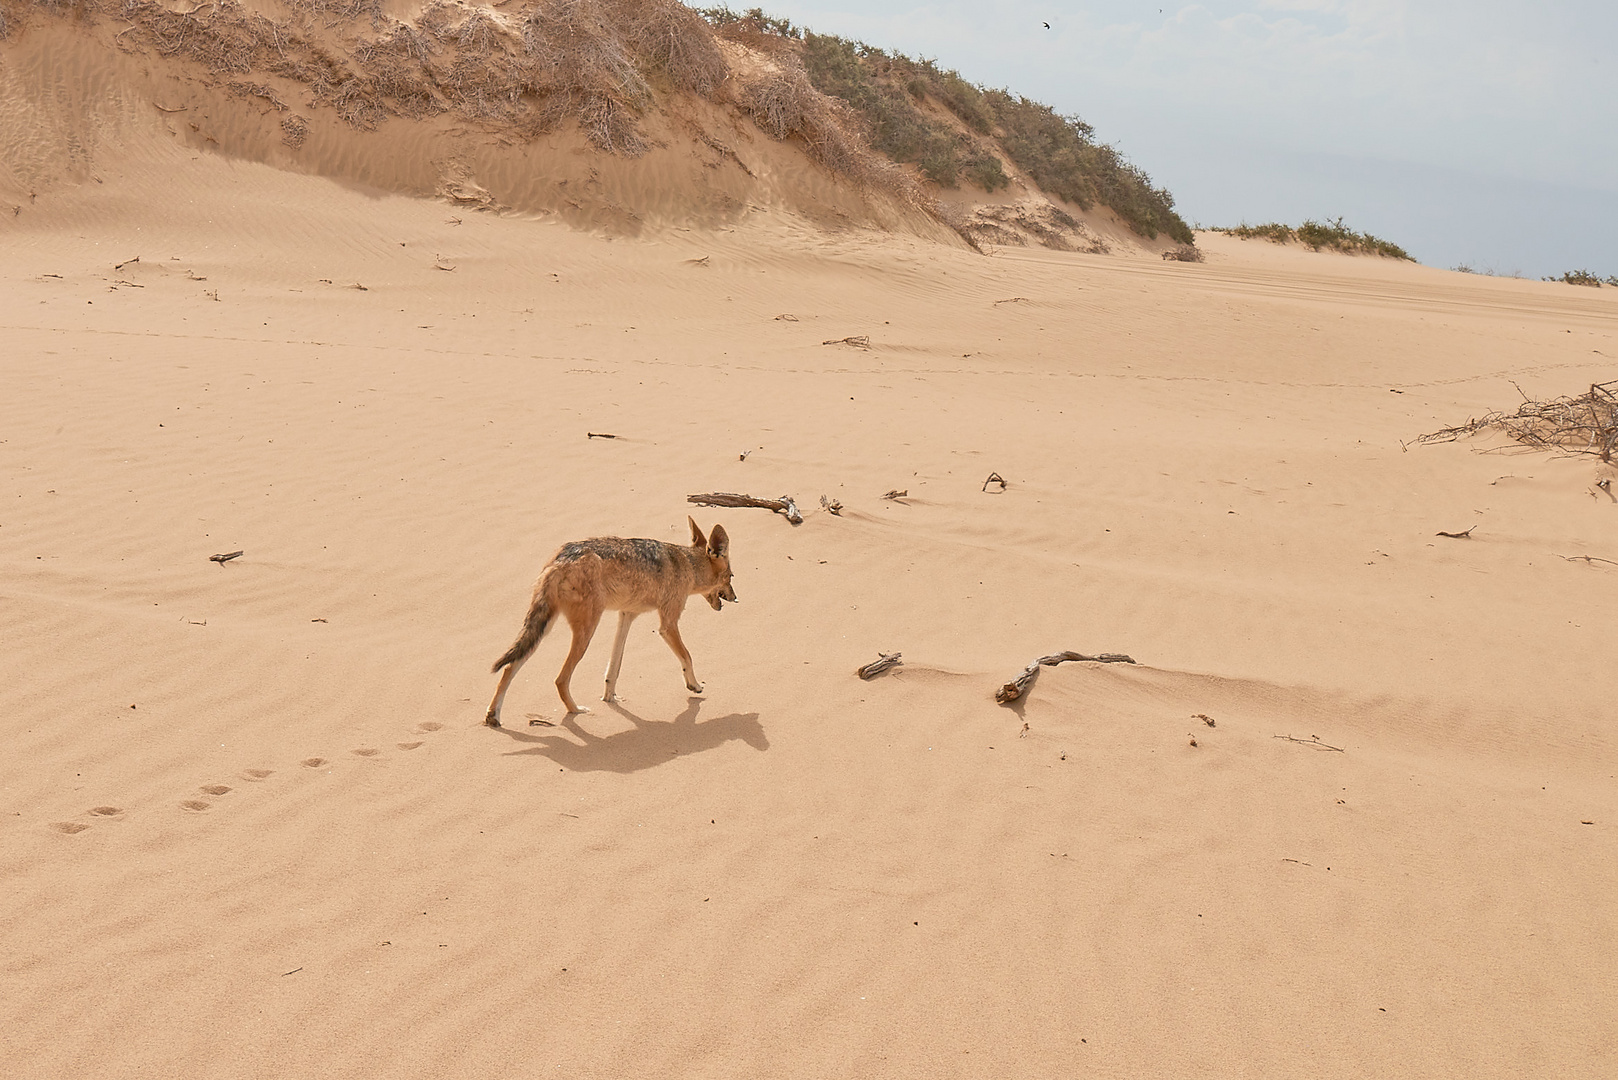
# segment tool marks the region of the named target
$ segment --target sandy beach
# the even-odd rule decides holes
[[[1524,452],[1499,435],[1419,445],[1423,433],[1615,378],[1618,291],[1477,276],[1199,233],[1200,265],[1115,242],[1111,255],[965,245],[943,230],[834,224],[767,197],[707,224],[643,213],[631,234],[536,208],[489,211],[242,157],[162,134],[172,117],[133,104],[49,190],[5,179],[0,236],[0,725],[0,1070],[13,1077],[1268,1077],[1613,1076],[1618,1063],[1618,748],[1610,671],[1618,621],[1618,470],[1589,456]],[[607,534],[686,542],[688,517],[729,531],[739,604],[717,614],[695,599],[680,624],[706,692],[691,696],[650,618],[635,624],[615,705],[597,701],[612,633],[602,629],[572,685],[590,713],[565,717],[552,684],[567,638],[554,633],[513,686],[502,730],[483,726],[495,659],[517,635],[535,574],[563,541]],[[1124,652],[1136,663],[1052,666],[1010,707],[993,693],[1039,655]],[[713,491],[794,497],[806,519],[687,503]],[[897,650],[903,665],[866,683],[854,668]]]

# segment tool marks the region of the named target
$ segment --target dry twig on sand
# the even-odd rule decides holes
[[[1593,383],[1586,394],[1543,402],[1526,399],[1514,413],[1493,412],[1459,425],[1421,436],[1416,440],[1421,443],[1453,441],[1487,428],[1497,428],[1518,442],[1531,447],[1594,455],[1611,464],[1618,449],[1618,380],[1603,383]]]
[[[995,700],[1002,704],[1008,704],[1024,696],[1031,687],[1037,676],[1041,667],[1052,666],[1069,661],[1080,661],[1104,663],[1136,663],[1129,655],[1114,653],[1089,655],[1071,651],[1067,651],[1038,658],[1013,680],[1004,685],[995,693]]]
[[[882,496],[882,499],[890,501],[897,501],[908,496],[908,489],[891,489]]]
[[[1302,739],[1289,735],[1275,735],[1273,738],[1289,741],[1324,751],[1345,752],[1344,748],[1338,747],[1323,743],[1318,736],[1312,736],[1308,739]]]
[[[240,557],[244,555],[244,551],[238,550],[233,552],[222,554],[215,554],[210,556],[208,560],[218,563],[222,565],[232,560]]]
[[[835,516],[840,516],[844,505],[840,501],[834,500],[823,494],[820,498],[820,504],[823,509]]]
[[[862,335],[858,336],[851,336],[840,339],[823,340],[822,345],[837,345],[841,344],[863,349],[869,349],[871,344],[868,336]]]
[[[793,525],[800,525],[804,519],[791,495],[784,495],[777,499],[759,498],[742,494],[716,492],[714,493],[688,495],[688,502],[698,505],[726,507],[752,507],[765,508],[785,515]]]
[[[1444,531],[1439,531],[1435,534],[1441,537],[1463,539],[1471,539],[1470,535],[1477,525],[1473,525],[1465,530],[1456,532]]]
[[[999,493],[1005,492],[1008,487],[1007,482],[996,472],[992,472],[984,483],[981,490],[986,493],[990,484],[999,484]]]
[[[863,680],[868,680],[885,671],[902,665],[901,652],[896,652],[892,654],[879,653],[879,659],[856,669],[856,675]]]
[[[119,263],[114,266],[114,271],[120,271],[126,266],[141,262],[140,257],[139,255]]]
[[[587,439],[601,438],[602,439],[616,439],[621,437],[615,434],[605,433],[587,432]]]
[[[1610,565],[1618,566],[1618,561],[1586,555],[1565,556],[1558,553],[1553,553],[1567,561],[1583,561],[1590,565],[1597,563],[1602,563]]]

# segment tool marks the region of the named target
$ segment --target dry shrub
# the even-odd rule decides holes
[[[330,29],[360,21],[362,17],[374,28],[381,26],[386,20],[382,10],[382,0],[285,0],[287,6],[311,19],[320,21],[326,28]]]
[[[234,81],[227,84],[227,90],[233,96],[241,98],[255,97],[265,100],[276,112],[285,112],[289,106],[276,94],[273,88],[268,85],[238,81]]]
[[[172,11],[151,0],[125,0],[120,14],[137,32],[134,36],[146,42],[161,55],[182,57],[199,63],[211,72],[246,76],[263,64],[277,39],[276,25],[265,17],[248,12],[233,0],[225,0],[209,8],[186,12]],[[123,38],[124,47],[129,50],[134,44]]]
[[[437,47],[429,36],[410,24],[396,23],[389,32],[373,41],[361,41],[354,47],[353,54],[362,70],[369,78],[373,95],[383,100],[398,114],[420,119],[439,114],[448,108],[433,91],[434,83],[428,65]]]
[[[308,130],[308,123],[305,118],[296,114],[292,114],[282,118],[281,125],[283,133],[282,142],[290,148],[295,149],[301,148],[307,138]]]
[[[1618,380],[1600,384],[1592,384],[1587,394],[1544,401],[1525,400],[1514,413],[1493,412],[1460,425],[1420,436],[1418,442],[1448,442],[1487,428],[1497,428],[1525,446],[1568,453],[1592,454],[1611,464],[1618,449]]]
[[[643,64],[663,72],[674,88],[691,91],[705,98],[710,98],[728,76],[728,66],[716,43],[713,30],[706,21],[684,5],[663,0],[609,0],[607,7],[629,48]]]
[[[745,80],[735,91],[736,103],[751,115],[758,127],[780,141],[795,135],[802,139],[815,159],[834,172],[857,179],[870,176],[876,171],[874,156],[861,136],[859,119],[847,105],[814,89],[801,66],[788,62]]]
[[[588,138],[600,149],[635,156],[647,148],[638,131],[637,118],[651,100],[651,91],[601,0],[551,0],[535,7],[522,24],[522,38],[528,62],[524,88],[545,97],[540,120],[547,129],[566,116],[575,117]]]
[[[1162,252],[1162,258],[1166,261],[1194,262],[1199,263],[1205,261],[1205,256],[1203,252],[1192,244],[1181,244],[1173,248]]]

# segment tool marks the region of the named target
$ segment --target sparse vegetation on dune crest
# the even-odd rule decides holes
[[[1397,245],[1367,233],[1357,232],[1345,226],[1341,217],[1325,223],[1308,220],[1296,228],[1275,222],[1254,226],[1244,224],[1234,227],[1216,227],[1210,230],[1245,239],[1263,238],[1276,243],[1300,242],[1317,251],[1325,248],[1351,254],[1371,254],[1415,262],[1414,257]]]
[[[797,139],[811,157],[836,173],[939,215],[943,213],[905,164],[944,189],[969,183],[990,194],[1009,187],[1008,162],[1045,194],[1085,209],[1107,207],[1138,235],[1194,245],[1194,235],[1173,209],[1173,198],[1080,120],[1004,90],[984,89],[935,64],[800,28],[759,11],[695,10],[673,0],[521,0],[504,7],[430,0],[408,21],[389,16],[381,0],[284,0],[263,9],[225,0],[176,9],[159,0],[0,0],[0,41],[15,38],[32,20],[67,19],[98,30],[118,50],[175,59],[205,71],[204,81],[238,98],[262,100],[279,114],[287,148],[302,149],[317,112],[328,109],[347,126],[371,132],[394,118],[425,120],[449,114],[529,140],[574,123],[599,151],[634,157],[652,148],[644,123],[675,93],[736,107],[776,140]]]
[[[1605,279],[1586,269],[1567,271],[1557,277],[1548,277],[1543,280],[1598,288],[1605,284],[1618,287],[1618,276],[1609,276]]]
[[[798,56],[815,88],[848,104],[863,121],[871,146],[894,161],[915,165],[924,176],[945,188],[957,187],[964,179],[991,193],[1009,184],[1001,154],[1045,192],[1087,210],[1098,204],[1112,210],[1136,233],[1152,240],[1163,233],[1181,244],[1194,244],[1194,233],[1173,209],[1173,196],[1109,145],[1096,143],[1092,127],[1077,117],[1058,114],[1053,108],[1003,90],[982,88],[929,60],[918,60],[836,36],[818,34],[755,9],[739,14],[724,7],[701,11],[724,37]]]

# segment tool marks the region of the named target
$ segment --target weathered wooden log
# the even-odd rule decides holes
[[[712,493],[688,495],[688,502],[698,505],[726,507],[750,507],[765,508],[785,515],[794,526],[802,523],[803,517],[791,495],[784,495],[777,499],[759,498],[743,494],[716,492]]]
[[[1089,655],[1071,651],[1041,657],[1028,666],[1022,673],[1002,687],[995,695],[996,702],[1007,705],[1025,695],[1035,680],[1042,666],[1053,666],[1068,661],[1082,661],[1104,663],[1136,663],[1129,655],[1114,653]]]

